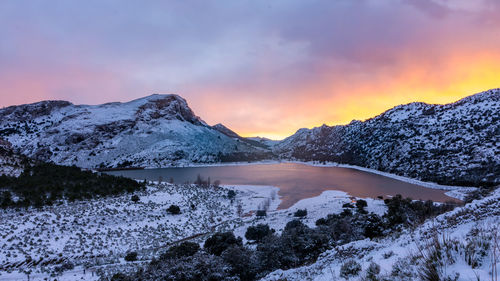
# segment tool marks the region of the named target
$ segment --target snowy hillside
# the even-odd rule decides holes
[[[418,179],[452,185],[494,185],[500,182],[500,95],[500,89],[495,89],[467,97],[454,103],[443,105],[434,105],[422,103],[414,103],[398,106],[378,116],[363,122],[354,121],[347,125],[330,127],[325,125],[311,129],[301,129],[273,147],[273,151],[281,157],[287,159],[330,161],[351,164]]]
[[[5,140],[0,138],[0,175],[15,176],[19,176],[23,170],[23,158],[19,155],[14,152],[11,143]]]
[[[500,192],[498,188],[494,193],[482,200],[478,200],[432,219],[421,225],[414,230],[406,229],[401,233],[379,239],[367,239],[353,242],[336,247],[323,253],[317,261],[310,265],[284,271],[280,270],[274,272],[262,279],[270,281],[285,280],[291,281],[298,280],[304,281],[349,280],[392,280],[396,281],[427,280],[454,280],[458,281],[477,280],[496,280],[500,274],[495,269],[499,266],[500,242]],[[438,279],[428,279],[431,275]]]
[[[75,165],[88,168],[99,167],[160,167],[198,163],[243,160],[263,157],[264,149],[228,136],[209,126],[192,112],[184,99],[176,95],[153,95],[125,103],[111,103],[93,106],[87,105],[76,105],[63,101],[46,101],[25,105],[8,107],[0,110],[0,136],[11,142],[13,146],[23,154],[37,159],[65,165]]]

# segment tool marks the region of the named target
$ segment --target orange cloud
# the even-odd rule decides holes
[[[191,101],[196,112],[210,123],[222,122],[243,136],[261,136],[277,139],[282,139],[292,134],[298,129],[304,127],[310,128],[324,124],[331,125],[346,124],[353,120],[364,120],[375,116],[397,105],[418,101],[423,102],[441,104],[453,102],[469,95],[492,88],[500,87],[500,55],[486,52],[472,55],[457,52],[438,61],[427,61],[414,58],[401,59],[396,67],[377,71],[370,75],[360,75],[356,72],[340,74],[337,70],[330,75],[324,74],[322,79],[293,89],[278,90],[278,92],[270,93],[267,99],[253,98],[252,92],[246,93],[244,89],[239,89],[238,95],[231,95],[223,89],[209,90],[204,91],[203,98]],[[286,94],[290,98],[282,98]]]

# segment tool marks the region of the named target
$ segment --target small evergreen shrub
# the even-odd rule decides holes
[[[181,244],[170,247],[165,253],[160,256],[160,260],[168,259],[186,257],[192,256],[198,252],[200,248],[199,244],[197,243],[186,241],[187,242],[182,242]]]
[[[238,237],[237,239],[232,232],[226,232],[222,233],[218,232],[213,235],[206,240],[204,244],[204,249],[209,253],[218,256],[222,255],[222,252],[231,246],[242,246],[242,239]]]
[[[137,260],[137,256],[138,256],[137,252],[130,252],[128,253],[127,253],[124,259],[127,261],[135,261]]]
[[[176,214],[180,214],[180,208],[176,205],[170,205],[170,206],[167,210],[168,213],[176,215]]]
[[[263,224],[259,224],[257,225],[248,227],[246,233],[245,232],[245,237],[247,240],[262,241],[263,238],[271,234],[272,232],[269,227],[268,225]]]
[[[298,210],[294,213],[295,218],[296,217],[303,217],[307,216],[307,209],[300,209]]]
[[[231,199],[235,198],[236,194],[237,193],[233,190],[229,190],[227,194],[227,196],[230,200]]]
[[[256,215],[258,217],[262,217],[267,216],[267,214],[265,210],[257,210]]]
[[[357,276],[361,270],[361,265],[357,262],[353,260],[349,260],[343,264],[342,265],[340,271],[340,276],[346,279],[351,278],[349,277]]]

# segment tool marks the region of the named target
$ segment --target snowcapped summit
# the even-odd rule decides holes
[[[128,166],[159,167],[196,163],[217,162],[226,159],[244,160],[247,154],[251,153],[253,158],[261,153],[265,152],[263,148],[254,146],[247,142],[240,142],[209,126],[191,110],[185,99],[177,95],[160,95],[157,94],[123,103],[116,102],[99,105],[76,105],[63,101],[48,101],[0,109],[0,136],[11,142],[15,148],[25,155],[47,161],[52,161],[59,164],[74,165],[82,167],[124,167]]]

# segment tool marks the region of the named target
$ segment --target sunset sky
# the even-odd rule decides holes
[[[63,99],[78,104],[96,104],[114,101],[126,101],[155,93],[174,93],[186,98],[192,109],[209,124],[222,123],[244,136],[286,137],[300,128],[348,123],[354,119],[366,119],[399,104],[420,101],[432,103],[446,103],[483,90],[500,87],[500,0],[335,0],[315,1],[309,0],[143,1],[1,0],[0,5],[0,107],[49,99]]]

